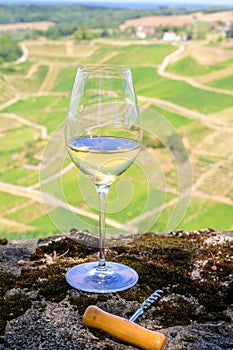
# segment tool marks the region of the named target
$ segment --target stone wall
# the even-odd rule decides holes
[[[133,237],[129,236],[111,239],[111,247],[107,249],[107,260],[122,262],[136,269],[140,278],[136,286],[120,293],[104,294],[89,294],[75,290],[66,283],[65,274],[70,267],[85,261],[95,261],[98,257],[97,249],[98,239],[87,233],[75,231],[62,235],[36,240],[8,241],[1,240],[0,253],[0,264],[1,268],[0,279],[0,310],[0,349],[43,349],[82,350],[91,349],[112,350],[137,349],[132,346],[118,341],[99,331],[87,328],[82,322],[82,316],[87,306],[96,305],[106,311],[128,319],[139,308],[142,301],[157,289],[164,290],[164,297],[156,303],[136,321],[142,327],[165,334],[167,339],[165,350],[206,350],[233,349],[233,259],[232,252],[233,232],[216,231],[205,229],[198,231],[183,231],[167,233],[150,233]]]

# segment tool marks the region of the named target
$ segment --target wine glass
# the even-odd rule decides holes
[[[67,115],[65,133],[66,144],[69,155],[74,163],[95,185],[99,199],[99,261],[80,264],[67,271],[66,278],[67,282],[76,289],[88,292],[99,293],[115,292],[127,289],[135,285],[138,279],[138,275],[135,270],[125,265],[113,262],[105,262],[105,222],[106,202],[110,186],[117,177],[130,167],[140,150],[142,137],[140,114],[138,108],[130,68],[115,66],[90,65],[79,67],[74,83]]]

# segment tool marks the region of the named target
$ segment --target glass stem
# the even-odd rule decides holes
[[[102,270],[106,270],[105,249],[105,237],[106,225],[105,221],[106,207],[106,203],[109,189],[109,185],[98,185],[96,186],[99,199],[99,262],[98,269]]]

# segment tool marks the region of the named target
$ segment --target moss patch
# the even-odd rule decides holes
[[[206,239],[215,234],[203,234],[197,233],[186,235],[181,234],[177,236],[162,237],[151,234],[146,234],[143,239],[137,242],[131,247],[122,247],[116,248],[115,260],[127,264],[132,267],[138,272],[140,289],[137,293],[133,293],[131,289],[120,293],[121,296],[127,300],[138,300],[140,303],[156,289],[163,289],[167,295],[174,293],[189,298],[195,298],[202,309],[202,313],[197,313],[192,303],[180,299],[174,304],[170,301],[159,303],[159,310],[157,310],[157,315],[165,315],[161,319],[161,323],[163,327],[174,325],[187,325],[194,321],[203,322],[207,320],[228,320],[224,312],[232,300],[232,291],[231,274],[233,270],[233,259],[229,257],[232,247],[228,241],[221,245],[221,250],[218,244],[206,244]],[[198,263],[199,265],[200,274],[199,278],[192,278],[192,271]]]
[[[161,322],[165,324],[166,324],[167,327],[181,325],[185,325],[190,324],[191,320],[195,318],[195,306],[187,301],[180,297],[179,297],[174,301],[161,301],[161,305],[160,309],[161,315]]]
[[[26,310],[30,308],[32,303],[30,299],[26,294],[22,293],[15,293],[15,294],[5,297],[0,298],[1,313],[0,320],[0,335],[4,334],[5,327],[7,321],[18,317],[19,316],[20,316],[26,312]]]
[[[12,289],[14,287],[16,278],[15,277],[14,275],[6,271],[2,270],[1,272],[0,270],[0,297],[4,297],[4,296],[8,290]]]
[[[157,289],[163,289],[166,297],[152,307],[152,313],[162,327],[181,325],[187,325],[195,321],[200,322],[220,320],[228,321],[225,310],[232,304],[233,286],[231,279],[231,274],[233,270],[233,261],[231,253],[232,248],[230,242],[225,242],[220,245],[215,241],[207,243],[215,233],[211,231],[207,233],[179,233],[165,237],[147,233],[129,245],[108,249],[107,260],[127,264],[136,270],[139,275],[139,282],[135,288],[117,293],[117,297],[129,301],[136,301],[141,303]],[[33,302],[27,294],[17,294],[19,301],[19,308],[16,304],[14,296],[7,296],[7,292],[14,288],[22,289],[24,293],[33,290],[37,291],[36,301],[48,300],[54,302],[59,302],[65,298],[70,287],[65,280],[65,273],[71,267],[84,261],[92,261],[97,259],[97,249],[88,247],[78,244],[71,239],[65,238],[45,246],[39,247],[22,269],[20,276],[15,276],[5,271],[0,271],[1,293],[1,305],[4,311],[1,315],[1,329],[2,333],[9,317],[14,318],[25,312]],[[68,302],[82,315],[88,306],[109,300],[114,295],[92,294],[80,292],[75,296],[69,297]],[[199,275],[193,279],[192,272],[198,267]]]
[[[85,258],[97,252],[99,250],[98,249],[78,244],[73,240],[68,238],[65,239],[57,241],[52,241],[49,245],[43,246],[38,248],[35,253],[31,255],[30,259],[31,261],[36,260],[42,259],[44,256],[44,254],[48,254],[52,255],[55,251],[58,256],[63,254],[67,252],[68,253],[67,257],[74,257]]]
[[[0,245],[5,245],[9,242],[8,241],[6,238],[0,238]]]
[[[91,297],[90,295],[83,293],[76,297],[75,296],[70,298],[69,301],[73,306],[74,304],[75,309],[78,310],[79,314],[83,316],[84,312],[88,306],[92,305],[97,303],[97,301],[102,302],[109,300],[110,296],[106,294],[100,295],[93,294]]]
[[[70,287],[67,284],[65,280],[65,271],[64,267],[63,267],[58,264],[54,264],[42,269],[38,268],[34,269],[28,269],[22,270],[21,276],[18,277],[15,284],[21,288],[26,288],[36,290],[38,290],[38,295],[43,297],[47,300],[58,302],[62,300],[65,296],[67,291]]]

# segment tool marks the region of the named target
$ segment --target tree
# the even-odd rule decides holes
[[[57,39],[61,36],[60,30],[59,30],[58,26],[51,26],[46,32],[46,37],[48,37],[48,38],[56,40]]]
[[[15,60],[22,55],[22,51],[21,49],[15,41],[10,38],[11,37],[7,35],[4,35],[0,36],[0,60],[9,62]]]
[[[232,23],[230,27],[227,31],[226,34],[227,38],[233,38],[233,25]]]
[[[74,34],[75,41],[76,40],[78,41],[83,40],[90,40],[96,37],[98,35],[94,33],[89,30],[85,29],[81,29],[77,30]]]
[[[195,24],[194,22],[193,29],[192,38],[195,39],[199,40],[206,39],[207,35],[210,31],[211,30],[209,24],[205,22],[196,22]]]

